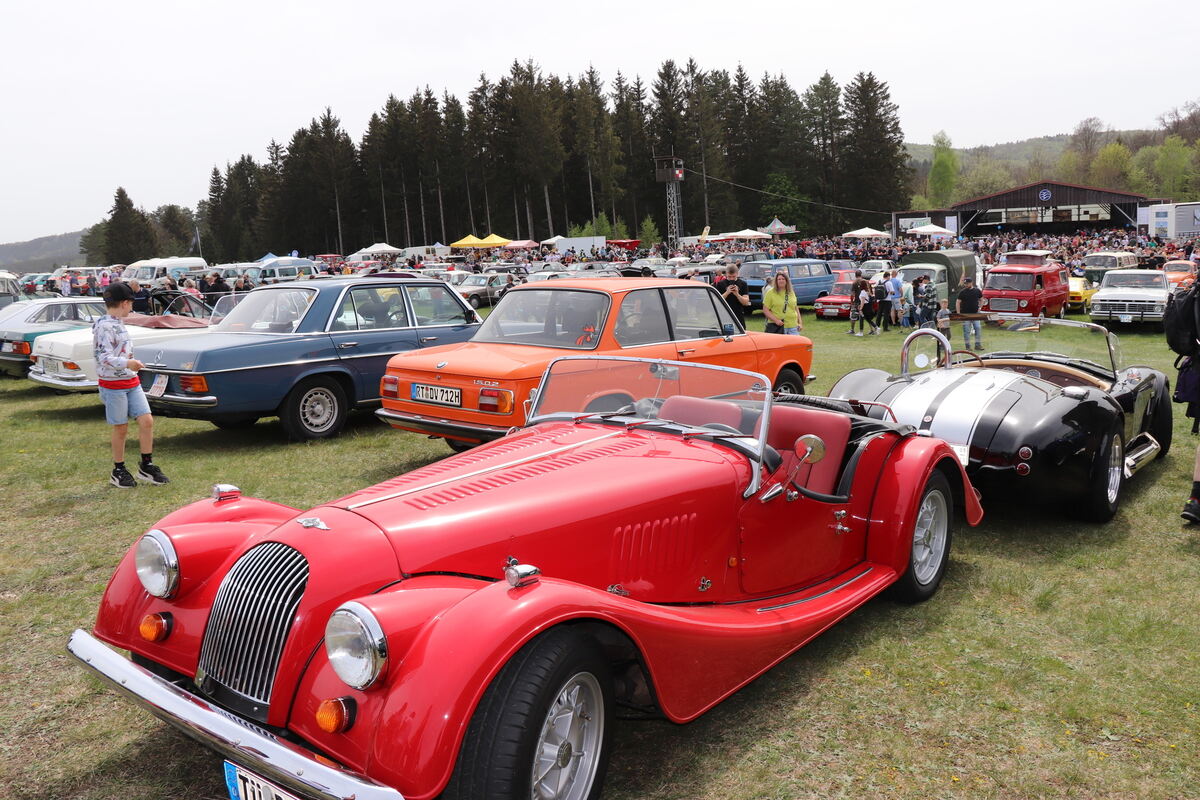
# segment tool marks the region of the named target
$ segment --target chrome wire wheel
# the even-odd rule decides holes
[[[338,398],[327,388],[323,386],[317,386],[305,392],[300,401],[299,408],[300,421],[306,429],[316,434],[325,432],[334,425],[338,417]]]
[[[605,724],[603,695],[598,679],[589,672],[580,672],[568,679],[558,692],[548,711],[535,746],[531,786],[531,800],[584,800],[590,794],[600,761]]]
[[[937,489],[926,493],[919,508],[913,534],[912,553],[912,564],[913,576],[918,584],[927,585],[937,577],[943,562],[948,539],[949,519],[948,506],[944,494]]]
[[[1123,444],[1120,435],[1114,435],[1112,441],[1109,452],[1108,475],[1106,494],[1109,505],[1115,505],[1118,498],[1123,478],[1124,465]]]

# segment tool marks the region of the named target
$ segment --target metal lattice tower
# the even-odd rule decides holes
[[[668,245],[673,249],[678,245],[680,235],[681,219],[680,186],[678,182],[667,182],[666,187],[667,217],[667,227],[666,236]]]

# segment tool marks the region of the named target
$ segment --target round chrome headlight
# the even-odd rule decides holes
[[[142,537],[136,545],[135,556],[136,571],[143,586],[148,593],[158,598],[169,598],[174,595],[179,583],[179,564],[176,552],[168,536],[160,530],[151,530]]]
[[[350,602],[342,605],[331,616],[327,624],[325,634],[325,645],[330,663],[338,677],[349,686],[356,689],[365,689],[374,683],[382,674],[387,663],[387,643],[381,627],[372,613],[360,603]]]

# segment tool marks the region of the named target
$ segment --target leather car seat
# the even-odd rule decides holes
[[[785,456],[783,466],[790,470],[798,456],[793,449],[797,438],[804,434],[812,434],[820,437],[825,445],[825,455],[818,463],[801,465],[795,480],[797,484],[815,492],[828,495],[833,494],[849,440],[852,425],[848,416],[831,411],[813,408],[775,404],[771,409],[767,443]]]
[[[675,395],[668,398],[661,407],[658,413],[659,418],[697,427],[715,423],[738,429],[742,420],[742,410],[735,404],[723,401],[679,395]]]

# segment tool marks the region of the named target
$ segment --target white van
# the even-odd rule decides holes
[[[1138,257],[1132,253],[1121,251],[1102,251],[1086,255],[1083,262],[1083,268],[1087,279],[1098,285],[1102,282],[1105,273],[1114,269],[1135,269],[1139,267]]]
[[[169,276],[178,281],[182,280],[187,273],[207,269],[207,263],[203,258],[195,257],[169,257],[146,259],[137,261],[127,266],[122,275],[124,281],[136,280],[140,285],[151,286],[157,279]]]

